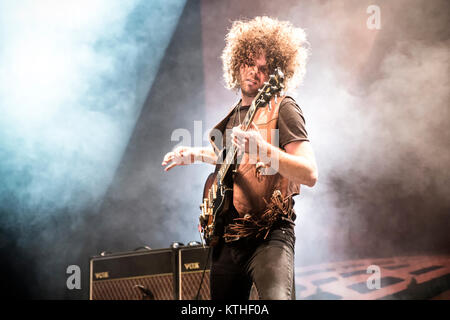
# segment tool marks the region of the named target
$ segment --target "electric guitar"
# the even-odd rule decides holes
[[[207,245],[212,247],[216,245],[223,234],[223,226],[220,218],[222,213],[227,211],[232,206],[233,190],[233,173],[237,171],[236,157],[237,151],[236,147],[232,144],[228,149],[223,148],[219,154],[218,159],[224,159],[221,165],[216,165],[215,171],[209,175],[205,183],[203,194],[203,201],[200,206],[201,212],[199,219],[199,229]],[[284,75],[277,67],[274,74],[270,75],[269,79],[259,90],[259,92],[253,100],[242,124],[242,130],[246,131],[251,124],[258,108],[266,107],[273,97],[276,99],[283,87]]]

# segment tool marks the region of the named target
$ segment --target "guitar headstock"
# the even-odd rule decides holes
[[[271,74],[268,81],[264,83],[264,86],[259,90],[259,94],[256,100],[258,104],[262,103],[263,104],[270,101],[273,96],[279,95],[284,88],[283,81],[284,83],[284,75],[282,71],[278,68],[276,68],[274,74]]]

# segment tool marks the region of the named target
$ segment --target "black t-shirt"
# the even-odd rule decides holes
[[[281,103],[279,109],[278,125],[279,133],[279,147],[283,149],[286,144],[295,141],[309,141],[307,132],[305,126],[305,121],[302,110],[297,104],[294,99],[290,97],[286,97]],[[243,122],[250,106],[241,106],[240,102],[235,108],[226,126],[226,133],[223,137],[226,141],[230,142],[231,129]],[[228,144],[222,144],[226,146]],[[236,116],[239,115],[239,118]]]

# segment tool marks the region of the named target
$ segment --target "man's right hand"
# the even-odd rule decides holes
[[[167,153],[164,157],[162,164],[162,166],[166,166],[163,171],[167,171],[171,169],[176,166],[185,165],[194,163],[195,159],[198,155],[197,149],[190,147],[185,147],[181,146],[176,148],[172,151]]]

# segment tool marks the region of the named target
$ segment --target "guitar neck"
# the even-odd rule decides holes
[[[252,122],[256,113],[257,108],[265,105],[269,101],[266,101],[261,97],[262,89],[254,99],[242,123],[242,130],[245,131],[248,129]],[[222,183],[224,178],[227,174],[236,157],[237,150],[234,144],[230,144],[230,147],[227,151],[226,157],[218,172],[217,176],[217,180]]]

